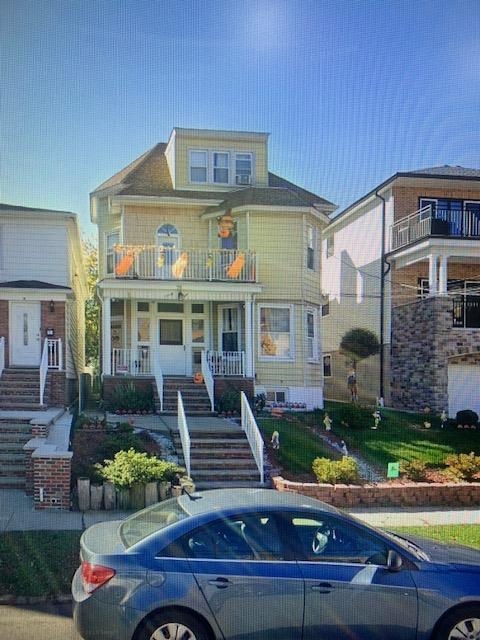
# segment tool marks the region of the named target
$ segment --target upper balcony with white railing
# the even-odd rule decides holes
[[[429,237],[445,237],[459,239],[471,238],[480,240],[480,215],[478,211],[466,208],[455,210],[449,210],[437,208],[433,209],[430,204],[397,221],[391,228],[391,250],[395,250],[409,245],[421,239]]]
[[[155,246],[123,245],[116,245],[113,255],[114,259],[113,274],[115,278],[126,279],[177,280],[204,281],[202,282],[215,281],[253,283],[257,282],[257,257],[255,252],[246,250],[234,249],[180,249]]]

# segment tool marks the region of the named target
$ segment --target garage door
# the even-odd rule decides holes
[[[455,417],[457,411],[468,409],[474,410],[480,416],[480,365],[457,364],[448,366],[448,411],[449,417]]]

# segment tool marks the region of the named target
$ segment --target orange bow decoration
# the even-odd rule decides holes
[[[172,266],[172,273],[173,277],[179,279],[183,277],[183,274],[188,264],[188,255],[186,252],[182,252],[179,257]]]
[[[129,270],[132,266],[134,261],[134,257],[132,253],[127,253],[120,261],[115,268],[115,274],[119,276],[125,276]]]
[[[231,264],[226,267],[226,273],[228,277],[233,279],[239,276],[245,264],[245,257],[244,253],[239,253],[237,257],[235,258]]]

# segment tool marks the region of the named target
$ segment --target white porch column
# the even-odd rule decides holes
[[[439,288],[438,293],[443,296],[447,295],[447,268],[448,256],[441,256],[440,260],[439,279]]]
[[[437,268],[438,256],[433,254],[429,255],[429,297],[437,296],[437,277],[438,279]]]
[[[102,304],[102,373],[105,375],[111,375],[112,372],[111,367],[111,297],[104,297]]]
[[[246,297],[245,302],[245,375],[248,377],[253,377],[253,350],[252,327],[252,302],[250,297]]]

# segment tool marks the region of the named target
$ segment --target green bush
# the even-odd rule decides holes
[[[241,408],[241,400],[240,391],[233,387],[229,387],[222,393],[218,401],[218,406],[217,408],[218,412],[235,412],[239,413]]]
[[[366,429],[371,427],[374,423],[374,419],[372,415],[373,409],[360,406],[353,404],[344,404],[335,409],[335,413],[333,417],[334,423],[337,422],[342,423],[352,429]]]
[[[104,465],[98,465],[99,472],[102,478],[113,483],[117,488],[127,488],[137,483],[143,483],[157,481],[172,481],[176,474],[186,471],[174,463],[162,460],[154,456],[150,456],[146,453],[138,452],[133,449],[127,451],[120,451],[116,453],[113,460],[105,460]]]
[[[400,473],[409,479],[415,482],[423,482],[427,480],[428,467],[426,463],[420,460],[411,460],[413,461],[403,462],[400,465]]]
[[[149,389],[144,390],[137,388],[133,381],[129,381],[116,385],[109,403],[109,409],[113,411],[152,411],[154,407],[154,403],[153,390]]]
[[[327,458],[317,458],[313,461],[312,468],[318,482],[322,484],[335,484],[339,483],[346,484],[354,484],[360,481],[360,476],[357,462],[351,457],[345,456],[340,460],[331,460]]]
[[[480,456],[476,456],[473,451],[468,454],[464,453],[456,454],[451,454],[445,457],[445,461],[446,467],[445,474],[452,479],[458,481],[465,481],[470,482],[476,480],[478,480],[480,472]]]

